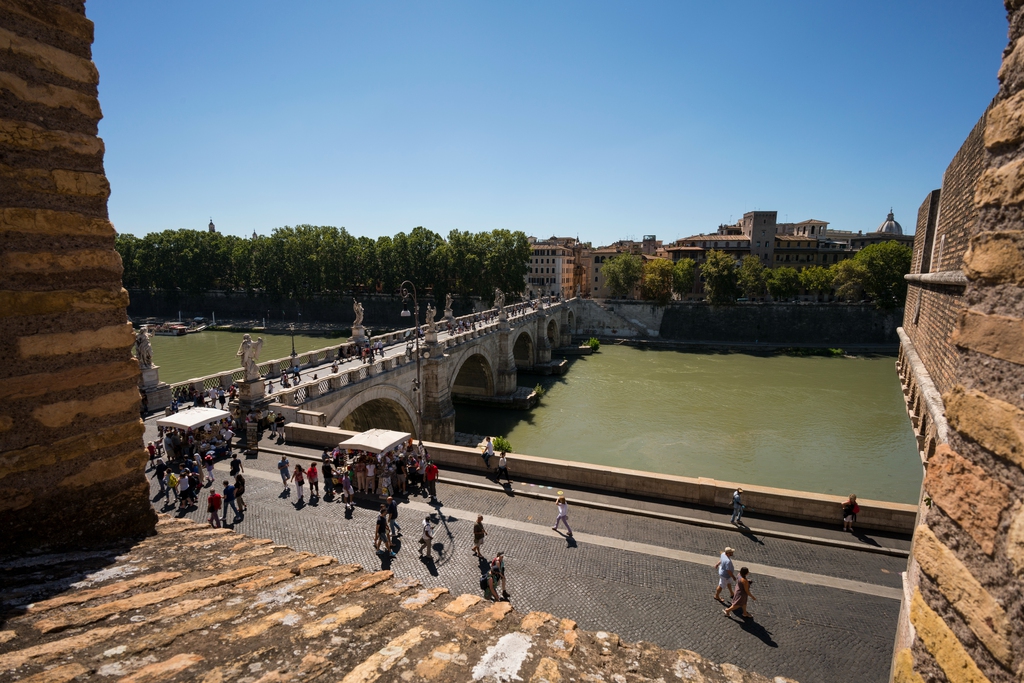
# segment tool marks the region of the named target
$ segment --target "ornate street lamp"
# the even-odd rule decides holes
[[[401,285],[401,292],[403,299],[403,309],[400,315],[404,317],[413,317],[413,322],[416,369],[416,377],[413,390],[416,394],[417,430],[418,445],[422,446],[422,398],[420,389],[421,385],[420,351],[419,342],[419,310],[415,287],[411,281],[406,280]],[[410,298],[414,307],[411,313],[409,309]]]
[[[294,323],[290,323],[289,327],[291,338],[291,357],[293,361],[292,365],[294,366],[294,360],[297,355],[294,342],[294,334],[295,328]]]

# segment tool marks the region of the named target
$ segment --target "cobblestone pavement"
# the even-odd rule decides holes
[[[712,599],[716,574],[711,566],[509,528],[491,523],[483,552],[488,555],[504,549],[513,605],[519,611],[542,610],[576,620],[582,628],[615,632],[627,641],[646,640],[668,648],[689,648],[716,662],[727,662],[770,676],[782,675],[802,681],[886,681],[899,606],[898,600],[762,575],[753,576],[752,592],[759,598],[749,606],[756,618],[744,622],[721,615],[721,605]],[[413,576],[429,586],[444,585],[454,592],[477,592],[481,567],[470,551],[472,518],[441,514],[436,531],[436,563],[418,561],[416,551],[424,499],[413,497],[414,504],[401,507],[400,521],[408,532],[409,543],[390,561],[374,553],[372,541],[376,504],[369,500],[348,515],[341,503],[321,501],[298,509],[277,478],[275,459],[264,454],[255,460],[246,460],[248,514],[234,526],[237,531],[360,564],[369,569],[391,568],[400,576]],[[819,574],[897,588],[904,561],[891,557],[768,538],[761,540],[725,531],[578,507],[571,510],[570,521],[577,533],[612,538],[716,556],[726,544],[736,548],[737,567],[749,562]],[[554,521],[550,502],[444,484],[437,491],[446,508],[479,511],[488,517],[546,525]],[[205,519],[203,508],[184,513],[196,520]],[[153,504],[161,511],[162,499]]]

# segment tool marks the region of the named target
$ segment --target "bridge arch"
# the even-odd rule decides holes
[[[576,332],[575,327],[575,317],[573,311],[568,308],[566,317],[567,321],[567,326],[570,334],[574,334]]]
[[[534,339],[527,329],[523,328],[519,332],[514,341],[513,346],[513,354],[516,366],[519,368],[532,368],[536,359]]]
[[[495,396],[496,377],[492,365],[483,353],[477,351],[466,354],[457,364],[451,376],[450,387],[450,394],[488,396]]]
[[[554,348],[561,346],[559,336],[558,324],[555,318],[553,317],[548,320],[546,328],[546,335],[552,348]]]
[[[417,437],[416,408],[414,403],[399,387],[385,384],[371,387],[358,393],[338,407],[335,412],[328,420],[328,425],[355,431],[363,431],[374,428],[391,429],[397,431],[405,431]]]

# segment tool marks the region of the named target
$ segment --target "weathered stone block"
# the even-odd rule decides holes
[[[991,149],[999,146],[1019,143],[1024,140],[1024,90],[1012,97],[997,104],[988,112],[984,134],[985,147]]]
[[[65,51],[29,38],[17,35],[0,27],[0,50],[8,51],[18,56],[26,58],[39,68],[64,76],[72,80],[91,85],[98,84],[98,72],[92,61],[71,54]]]
[[[134,344],[135,336],[131,323],[120,325],[107,326],[96,330],[85,330],[77,332],[53,333],[32,335],[18,339],[19,354],[23,359],[38,356],[57,356],[81,353],[96,349],[127,349]]]
[[[915,589],[911,604],[911,620],[922,643],[943,670],[950,682],[988,683],[989,679],[985,676],[952,631],[945,623],[940,616],[927,605],[919,589]]]
[[[981,233],[972,238],[970,247],[964,257],[964,272],[970,279],[983,281],[990,284],[1009,283],[1024,285],[1024,231],[1013,230]]]
[[[1024,203],[1024,160],[1016,160],[1001,167],[987,170],[980,177],[977,186],[975,197],[975,201],[978,206],[1011,206]]]
[[[947,416],[952,426],[990,451],[1020,466],[1024,466],[1024,412],[1011,404],[991,397],[977,390],[966,390],[959,385],[943,397],[947,410]]]
[[[1004,610],[951,550],[942,544],[927,526],[920,525],[915,533],[914,554],[924,572],[934,580],[947,600],[964,618],[968,625],[994,657],[1007,667],[1012,667],[1014,658],[1011,641],[1012,628]]]
[[[76,110],[88,118],[98,120],[102,115],[98,101],[95,97],[69,88],[48,84],[31,84],[10,72],[0,72],[0,87],[9,91],[17,98],[30,103],[37,104],[53,108],[60,108],[64,107]]]
[[[3,255],[2,267],[9,273],[57,273],[90,270],[101,270],[120,276],[123,271],[122,261],[118,253],[112,250],[87,249],[61,252],[9,252]]]
[[[962,348],[967,348],[991,356],[1019,364],[1024,365],[1024,320],[1012,317],[999,315],[987,315],[974,310],[965,310],[961,315],[952,338],[953,343]]]
[[[1008,487],[989,476],[984,469],[973,464],[944,444],[939,446],[927,465],[924,487],[927,493],[938,506],[969,534],[988,555],[993,553],[1001,513],[1006,507],[1010,492]]]
[[[59,169],[52,171],[51,175],[58,191],[63,194],[68,194],[107,198],[110,192],[109,183],[104,175],[95,173],[72,171]]]
[[[49,130],[30,122],[0,120],[0,144],[8,145],[35,151],[64,150],[83,155],[95,155],[104,153],[103,141],[94,136],[75,132]]]
[[[50,428],[64,427],[70,424],[75,420],[81,418],[95,418],[137,410],[140,398],[137,388],[133,387],[128,389],[116,392],[109,392],[92,399],[82,400],[72,400],[39,406],[32,411],[32,417],[41,424]]]
[[[1024,574],[1024,506],[1020,506],[1016,512],[1009,529],[1006,541],[1006,554],[1013,564],[1015,572],[1019,575]]]
[[[123,289],[92,289],[84,291],[68,290],[44,291],[0,291],[0,317],[7,317],[57,314],[73,311],[99,311],[126,308],[128,301],[127,291]]]
[[[51,236],[115,237],[114,227],[108,220],[78,213],[37,209],[15,208],[0,209],[0,233],[22,233]]]

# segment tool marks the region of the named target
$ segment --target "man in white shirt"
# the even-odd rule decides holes
[[[719,576],[719,581],[713,598],[721,602],[720,595],[723,587],[726,587],[729,593],[730,600],[733,599],[736,582],[732,557],[734,553],[734,549],[730,547],[726,547],[720,557],[719,561],[716,565]]]

